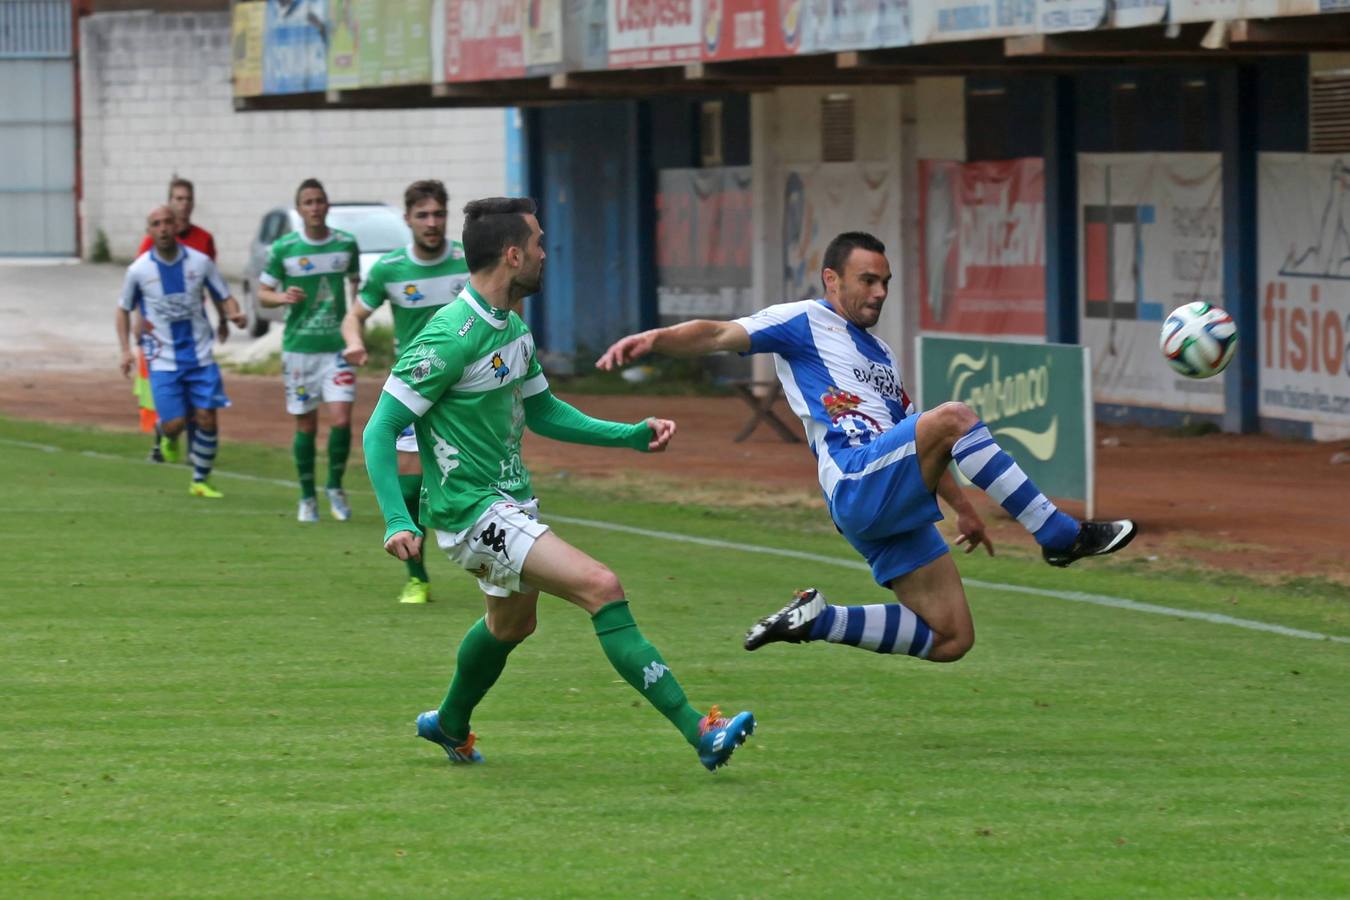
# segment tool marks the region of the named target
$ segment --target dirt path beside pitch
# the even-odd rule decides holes
[[[1320,576],[1350,584],[1350,466],[1330,463],[1337,446],[1251,435],[1173,436],[1165,432],[1133,427],[1099,426],[1097,451],[1098,517],[1133,516],[1143,529],[1131,553],[1159,557],[1162,563],[1182,557],[1217,568],[1276,577]],[[814,462],[804,444],[784,444],[765,426],[739,445],[731,439],[748,417],[748,408],[737,398],[584,396],[568,398],[592,415],[629,422],[653,414],[675,419],[680,428],[670,453],[651,456],[562,444],[527,436],[524,456],[533,471],[566,470],[575,476],[600,478],[657,476],[699,480],[701,501],[721,495],[729,502],[755,502],[756,493],[816,498]],[[0,413],[15,417],[73,423],[126,431],[136,428],[129,384],[111,368],[106,372],[0,375]],[[227,388],[234,406],[221,414],[224,438],[289,446],[293,428],[283,412],[280,379],[227,375]],[[1023,530],[976,492],[996,545],[1029,547]],[[379,381],[366,377],[358,404],[357,423],[363,425],[377,395]],[[1081,515],[1081,505],[1066,502],[1065,509]],[[791,420],[785,405],[778,412]]]

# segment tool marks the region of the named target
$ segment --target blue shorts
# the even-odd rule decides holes
[[[150,382],[157,413],[161,421],[169,421],[187,416],[193,410],[215,409],[228,407],[230,402],[224,391],[223,381],[217,364],[213,363],[206,366],[200,366],[174,371],[149,371]]]
[[[891,581],[931,562],[949,551],[945,540],[933,524],[943,518],[934,494],[924,483],[915,446],[915,429],[920,416],[910,416],[876,438],[866,448],[867,460],[877,460],[889,456],[896,456],[893,462],[858,478],[844,478],[837,483],[830,504],[831,514],[837,527],[847,540],[867,560],[878,583],[887,587]]]

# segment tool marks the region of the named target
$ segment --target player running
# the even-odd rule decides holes
[[[350,520],[350,506],[342,484],[351,444],[351,411],[355,396],[355,368],[345,359],[341,324],[347,308],[347,282],[355,294],[359,276],[359,248],[352,234],[327,227],[328,199],[323,185],[313,177],[302,182],[296,193],[296,207],[303,221],[303,229],[283,235],[272,244],[260,281],[258,299],[265,307],[287,306],[282,348],[287,412],[295,417],[296,431],[292,445],[300,488],[297,521],[304,523],[319,522],[315,477],[316,444],[319,402],[327,403],[331,422],[328,444],[328,470],[326,493],[332,516],[339,521]]]
[[[137,311],[143,322],[139,339],[148,364],[150,386],[166,441],[175,444],[192,413],[195,426],[189,440],[190,460],[195,468],[190,488],[191,496],[214,499],[224,496],[207,482],[218,450],[217,409],[230,406],[212,350],[213,329],[204,310],[203,293],[209,294],[221,317],[242,327],[247,320],[209,257],[175,240],[176,218],[169,206],[158,206],[147,216],[147,231],[154,245],[129,265],[117,309],[115,326],[122,353],[121,368],[125,377],[137,362],[130,345],[132,310]]]
[[[454,676],[441,706],[417,717],[417,734],[443,748],[453,763],[478,763],[483,759],[470,726],[470,714],[498,678],[512,650],[535,630],[539,591],[563,598],[588,612],[601,647],[615,670],[684,735],[708,770],[720,767],[754,730],[754,717],[749,711],[724,719],[715,706],[705,717],[694,710],[664,659],[639,631],[617,577],[607,567],[562,540],[538,519],[538,506],[519,452],[524,428],[561,441],[660,452],[675,433],[675,423],[657,418],[627,425],[590,418],[551,394],[528,328],[510,306],[539,289],[545,253],[532,199],[492,198],[467,204],[462,239],[471,279],[456,300],[436,314],[399,357],[362,438],[368,469],[386,524],[385,549],[400,559],[417,558],[422,553],[423,531],[409,514],[398,487],[395,437],[413,424],[425,473],[422,523],[454,562],[475,575],[485,595],[486,615],[470,628],[459,647]]]
[[[869,233],[849,232],[838,235],[827,247],[823,263],[824,298],[776,305],[732,322],[696,320],[628,336],[613,344],[596,364],[606,371],[656,351],[674,356],[695,356],[721,351],[774,354],[777,373],[792,409],[800,418],[817,462],[820,483],[836,527],[869,563],[876,581],[894,592],[897,602],[862,606],[830,606],[815,589],[800,590],[787,606],[757,623],[745,636],[747,651],[778,640],[794,643],[819,640],[936,661],[960,660],[974,643],[974,627],[959,573],[934,522],[942,518],[934,495],[941,495],[956,513],[959,543],[969,552],[981,545],[994,553],[983,522],[948,470],[950,462],[1032,533],[1050,565],[1066,566],[1078,559],[1115,552],[1128,544],[1137,531],[1133,521],[1079,522],[1060,510],[1040,492],[967,404],[952,401],[918,414],[903,388],[895,355],[887,345],[866,331],[877,323],[892,276],[883,244]]]
[[[387,300],[390,304],[394,325],[395,351],[406,347],[439,309],[455,300],[469,278],[461,243],[445,240],[448,198],[441,181],[425,180],[412,183],[405,191],[405,220],[414,236],[411,244],[382,256],[370,270],[358,296],[342,323],[342,333],[346,342],[345,357],[352,365],[363,366],[369,357],[363,339],[364,322]],[[415,523],[418,519],[423,476],[414,429],[410,425],[398,437],[398,480],[407,511]],[[404,560],[410,576],[398,599],[403,604],[424,604],[430,601],[428,573],[420,557]]]

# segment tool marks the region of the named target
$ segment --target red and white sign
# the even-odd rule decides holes
[[[444,51],[446,80],[451,82],[491,80],[521,77],[525,75],[522,4],[513,2],[504,3],[497,0],[445,0],[446,18],[446,33]]]
[[[920,161],[919,229],[920,233],[920,328],[926,332],[1045,338],[1044,160],[1030,158],[1001,162]]]
[[[790,55],[793,51],[784,43],[783,8],[786,0],[701,0],[703,7],[702,33],[703,37],[702,57],[704,61],[720,61],[758,57]]]
[[[702,38],[700,30],[704,0],[609,0],[608,41],[609,67],[616,68],[670,66],[699,61],[702,57]]]

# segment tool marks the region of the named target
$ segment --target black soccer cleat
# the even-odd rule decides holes
[[[824,612],[826,605],[825,599],[814,589],[805,589],[795,593],[794,599],[777,612],[760,620],[745,634],[744,645],[746,650],[753,651],[766,644],[777,642],[801,643],[809,640],[810,633],[817,618]]]
[[[1137,533],[1138,529],[1133,520],[1125,519],[1108,522],[1082,522],[1075,541],[1069,548],[1060,551],[1042,547],[1043,559],[1052,566],[1067,567],[1080,558],[1110,554],[1124,548]]]

